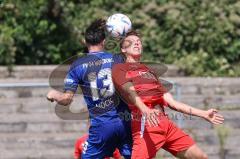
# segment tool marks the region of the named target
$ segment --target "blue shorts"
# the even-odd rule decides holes
[[[120,119],[116,119],[118,120],[105,122],[104,123],[97,125],[90,126],[89,131],[89,137],[87,141],[84,146],[83,150],[82,159],[102,159],[106,157],[111,157],[116,148],[118,148],[121,155],[125,157],[123,158],[129,159],[131,158],[132,144],[131,127],[129,122],[127,123]]]

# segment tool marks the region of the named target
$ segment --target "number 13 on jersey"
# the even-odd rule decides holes
[[[111,68],[105,68],[105,69],[101,69],[98,73],[96,72],[92,72],[88,74],[88,79],[90,82],[90,87],[93,99],[93,101],[95,101],[100,100],[98,99],[102,97],[104,98],[108,97],[114,94],[115,90],[112,80]],[[102,84],[101,86],[97,85],[101,82],[102,82]]]

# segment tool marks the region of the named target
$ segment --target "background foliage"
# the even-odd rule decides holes
[[[184,70],[187,74],[195,76],[240,76],[240,0],[234,0],[173,0],[119,0],[117,1],[111,0],[25,0],[0,0],[0,65],[27,64],[58,64],[71,56],[84,51],[84,46],[81,42],[85,28],[92,20],[101,17],[106,18],[117,11],[128,15],[134,24],[134,28],[139,30],[142,33],[144,45],[144,56],[143,60],[162,62],[169,64],[175,64]]]

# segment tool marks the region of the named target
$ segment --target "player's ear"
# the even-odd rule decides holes
[[[126,53],[126,49],[122,48],[121,47],[121,52],[124,53]]]

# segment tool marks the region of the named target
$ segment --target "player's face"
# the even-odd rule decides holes
[[[140,56],[142,51],[142,44],[141,40],[138,36],[132,35],[129,36],[124,39],[124,40],[122,49],[121,49],[123,53],[130,55],[136,56]]]

